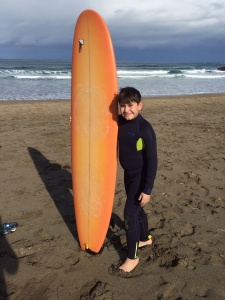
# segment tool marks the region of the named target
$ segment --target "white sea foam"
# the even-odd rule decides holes
[[[157,63],[135,62],[117,62],[117,72],[119,87],[128,86],[133,86],[140,90],[143,96],[164,95],[192,94],[211,93],[225,93],[225,72],[219,71],[218,67],[225,65],[225,64],[205,63],[190,63],[186,64],[174,63]],[[70,99],[71,95],[71,62],[39,61],[28,61],[0,60],[0,83],[1,87],[0,100],[21,99]]]
[[[42,79],[46,80],[51,79],[59,80],[66,79],[64,80],[71,79],[71,76],[67,75],[69,76],[61,75],[47,75],[49,76],[43,75],[14,75],[14,78],[19,79],[27,79],[31,80]]]

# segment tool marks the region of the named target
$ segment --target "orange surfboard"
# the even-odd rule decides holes
[[[104,242],[107,233],[112,211],[115,190],[117,162],[117,135],[118,127],[117,123],[118,109],[117,98],[118,88],[115,57],[110,35],[107,27],[101,16],[96,12],[92,10],[85,10],[80,15],[75,26],[72,59],[71,112],[72,120],[71,124],[72,136],[72,177],[75,212],[76,223],[80,245],[83,250],[88,249],[94,252],[99,252]]]

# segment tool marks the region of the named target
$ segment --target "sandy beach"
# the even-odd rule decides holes
[[[152,98],[144,99],[144,108],[142,114],[153,126],[157,134],[159,166],[151,201],[146,207],[149,218],[149,228],[154,240],[153,246],[140,251],[140,263],[136,271],[127,278],[122,278],[114,274],[113,267],[126,257],[125,248],[119,249],[124,241],[123,228],[123,210],[125,198],[122,169],[118,165],[118,172],[112,220],[102,252],[96,255],[81,251],[79,247],[74,214],[71,179],[70,132],[69,118],[70,114],[70,101],[16,101],[0,102],[0,187],[1,194],[0,209],[0,226],[6,222],[18,222],[18,229],[13,233],[0,237],[0,299],[21,300],[25,299],[40,300],[66,299],[83,300],[123,300],[204,299],[219,300],[225,299],[225,179],[225,94]]]

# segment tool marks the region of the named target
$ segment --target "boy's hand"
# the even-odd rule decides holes
[[[140,193],[142,194],[140,195],[138,200],[140,201],[140,204],[142,207],[150,201],[150,197],[152,196],[144,193]]]
[[[71,126],[72,118],[72,117],[70,116],[69,123]]]

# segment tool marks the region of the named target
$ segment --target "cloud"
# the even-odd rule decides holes
[[[84,1],[74,0],[1,0],[0,21],[0,46],[5,47],[22,46],[29,47],[53,47],[57,47],[71,46],[72,42],[75,23],[80,13],[85,9],[93,9],[99,12],[105,20],[110,30],[114,45],[117,48],[149,49],[163,47],[182,48],[193,45],[193,47],[210,43],[218,43],[218,48],[225,35],[225,5],[224,0],[169,0],[150,0],[116,0],[112,1],[98,0],[88,0]]]
[[[225,36],[224,4],[214,3],[207,5],[209,6],[204,5],[196,4],[195,1],[188,5],[188,1],[180,1],[178,6],[176,1],[171,1],[169,6],[161,0],[158,4],[145,10],[137,7],[124,11],[120,11],[114,18],[110,20],[110,26],[112,29],[112,35],[119,46],[146,48],[153,47],[157,45],[177,44],[179,46],[189,45],[191,43],[198,44],[206,39],[212,39],[218,36]],[[204,4],[208,3],[204,0]]]

